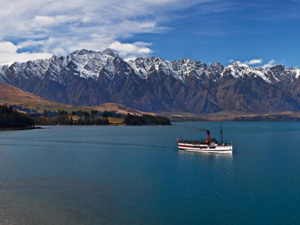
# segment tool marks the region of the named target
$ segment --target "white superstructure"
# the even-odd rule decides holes
[[[232,153],[233,149],[233,147],[231,143],[225,144],[219,144],[211,142],[211,143],[192,142],[184,141],[179,141],[178,144],[178,149],[181,150],[189,151],[194,152],[199,152],[218,153]]]
[[[211,132],[207,131],[207,138],[206,140],[196,141],[184,141],[177,139],[178,145],[178,149],[181,150],[193,152],[198,152],[217,153],[232,153],[233,149],[232,143],[223,143],[222,132],[222,126],[221,129],[221,143],[219,144],[214,138],[210,138],[210,133]]]

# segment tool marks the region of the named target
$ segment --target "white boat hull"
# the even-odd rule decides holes
[[[189,145],[191,146],[184,144],[178,144],[178,149],[180,150],[192,152],[199,152],[216,153],[231,153],[233,152],[233,148],[232,145],[217,145],[212,147],[208,146],[194,145]]]

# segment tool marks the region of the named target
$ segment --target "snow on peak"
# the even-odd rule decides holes
[[[44,79],[48,78],[65,86],[65,78],[70,75],[75,75],[83,78],[96,80],[102,74],[113,80],[116,74],[128,76],[131,74],[146,80],[151,76],[171,76],[185,84],[189,83],[189,80],[195,78],[205,84],[207,79],[216,82],[223,76],[231,76],[237,79],[249,78],[260,78],[269,83],[290,83],[300,77],[300,70],[292,67],[288,68],[281,65],[277,65],[267,69],[259,67],[252,67],[244,63],[237,61],[225,67],[218,62],[210,65],[194,60],[187,58],[179,60],[168,61],[158,57],[142,57],[126,62],[120,58],[116,51],[108,48],[102,52],[84,49],[75,51],[67,56],[54,56],[48,59],[29,61],[25,63],[14,63],[9,66],[4,66],[0,67],[0,80],[9,82],[10,77],[5,75],[12,73],[18,80],[22,77],[25,79],[31,79],[33,78]]]
[[[118,53],[114,50],[109,48],[108,48],[101,53],[106,54],[111,56],[114,57],[119,57]]]
[[[235,78],[243,78],[247,76],[250,76],[255,78],[259,77],[268,83],[272,83],[266,72],[268,72],[267,71],[261,68],[255,68],[251,67],[248,65],[239,61],[236,61],[225,68],[223,74],[229,74],[233,76]]]
[[[246,64],[239,61],[235,61],[237,62],[234,62],[231,64],[229,66],[237,68],[249,68],[250,66]]]
[[[294,75],[294,76],[297,80],[300,76],[300,69],[299,69],[292,67],[290,69]]]
[[[128,61],[128,63],[138,76],[142,78],[143,79],[147,79],[149,74],[155,71],[158,72],[162,72],[166,75],[170,75],[172,71],[171,71],[170,67],[171,68],[170,62],[157,57],[148,57],[142,58],[144,57],[140,57],[133,60]]]
[[[107,65],[110,69],[111,67],[112,61],[115,57],[119,57],[117,53],[113,50],[109,49],[104,50],[106,51],[100,52],[90,51],[85,49],[81,49],[83,50],[76,51],[71,54],[67,56],[67,62],[72,64],[69,65],[76,65],[75,67],[73,66],[72,69],[75,70],[75,74],[87,79],[89,78],[96,79],[99,77],[100,71]]]
[[[6,65],[2,66],[0,66],[0,80],[1,82],[10,83],[10,80],[6,77],[5,72],[8,68],[8,66]]]

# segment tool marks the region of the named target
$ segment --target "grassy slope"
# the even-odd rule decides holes
[[[22,90],[11,85],[0,82],[0,104],[19,105],[20,105],[24,108],[27,108],[36,110],[40,112],[41,112],[45,109],[47,110],[56,111],[60,109],[65,109],[63,110],[72,111],[79,110],[83,107],[74,107],[74,106],[56,102],[44,99],[28,92]]]
[[[94,106],[90,108],[92,108],[99,111],[114,111],[121,114],[126,114],[128,113],[138,115],[148,114],[151,115],[155,115],[155,113],[141,112],[143,111],[136,110],[132,108],[119,104],[111,103],[105,103],[98,106]]]

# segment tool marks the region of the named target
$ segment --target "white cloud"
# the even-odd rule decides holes
[[[22,27],[26,30],[35,29],[50,28],[48,27],[58,26],[62,24],[66,24],[66,23],[78,21],[81,18],[74,16],[67,16],[63,15],[53,16],[37,16],[39,15],[35,16],[30,25],[25,27],[24,26]]]
[[[244,62],[245,64],[249,65],[253,65],[262,64],[263,60],[261,59],[252,59],[252,60]]]
[[[236,60],[232,59],[231,59],[227,62],[232,63]]]
[[[266,69],[271,67],[275,65],[276,61],[274,60],[269,61],[267,64],[266,64],[261,67],[265,69]]]
[[[34,60],[39,59],[50,58],[52,55],[48,53],[33,53],[27,52],[19,53],[17,52],[20,47],[13,44],[14,43],[8,42],[0,42],[0,63],[1,65],[8,64],[8,65],[13,63],[14,62],[25,62],[29,60]]]
[[[56,23],[57,22],[55,18],[54,17],[44,16],[35,16],[34,20],[33,18],[33,23],[37,25],[38,26],[54,26]]]
[[[63,0],[26,0],[2,0],[0,11],[0,32],[2,41],[7,41],[14,42],[18,47],[17,51],[31,51],[43,53],[62,54],[70,53],[71,51],[83,48],[94,50],[102,50],[110,46],[115,46],[120,53],[128,57],[151,54],[150,43],[136,42],[129,44],[120,43],[120,39],[129,38],[133,39],[134,35],[146,33],[157,33],[167,31],[169,28],[162,26],[163,22],[172,20],[177,12],[199,4],[208,4],[216,0],[138,0]]]
[[[18,49],[19,48],[12,43],[10,42],[0,42],[0,54],[11,53],[15,53]]]
[[[120,56],[125,58],[125,60],[133,59],[137,57],[138,56],[144,56],[149,54],[153,51],[148,47],[152,44],[148,43],[140,42],[136,42],[131,44],[127,43],[123,44],[121,42],[115,41],[109,47],[119,52]]]

